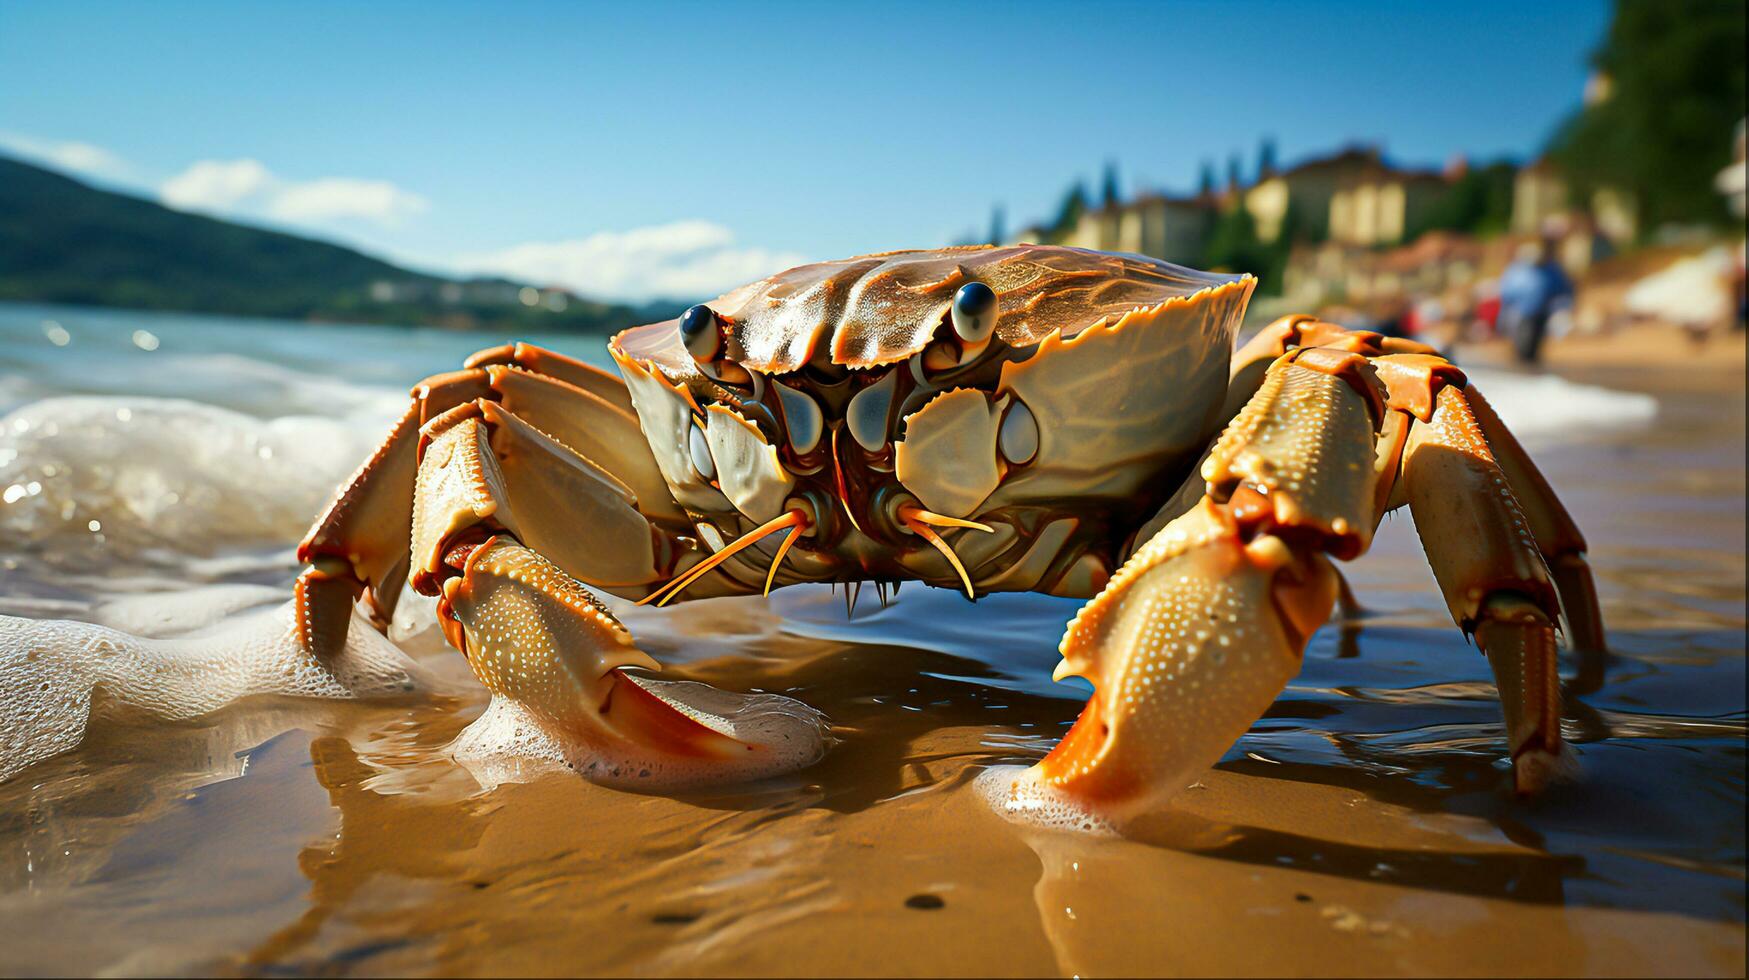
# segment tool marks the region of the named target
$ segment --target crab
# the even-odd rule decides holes
[[[1095,689],[1075,724],[1049,754],[1006,786],[1010,801],[1061,800],[1119,822],[1156,807],[1221,757],[1284,689],[1343,588],[1332,561],[1360,556],[1385,513],[1407,504],[1454,622],[1486,653],[1499,689],[1516,790],[1535,792],[1562,758],[1557,631],[1576,648],[1601,649],[1605,639],[1582,535],[1536,467],[1463,372],[1428,346],[1294,315],[1276,321],[1233,351],[1255,278],[1195,271],[1137,255],[1026,245],[891,252],[794,268],[610,340],[618,375],[525,343],[492,348],[413,388],[410,408],[301,542],[296,604],[299,642],[318,659],[341,649],[355,607],[379,628],[389,621],[403,584],[435,598],[444,633],[494,695],[516,701],[544,726],[584,745],[620,745],[708,769],[762,751],[660,698],[627,669],[658,668],[596,594],[664,605],[678,598],[754,594],[797,583],[875,583],[883,596],[908,580],[982,594],[1031,590],[1087,600],[1066,627],[1055,677],[1083,676]]]

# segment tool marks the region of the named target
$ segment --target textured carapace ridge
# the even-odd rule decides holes
[[[835,363],[861,369],[897,361],[925,349],[943,322],[955,292],[967,282],[980,281],[995,290],[1000,306],[994,334],[1011,347],[1030,347],[1055,332],[1067,339],[1097,321],[1239,281],[1245,277],[1197,271],[1141,256],[1042,245],[1019,245],[891,252],[800,266],[727,293],[707,305],[730,321],[727,356],[748,368],[772,375],[798,370],[824,349]],[[691,361],[677,335],[678,318],[625,331],[613,341],[626,355],[658,364],[671,376],[693,373]]]

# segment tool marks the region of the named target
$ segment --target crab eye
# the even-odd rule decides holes
[[[975,343],[983,341],[989,337],[995,325],[998,309],[997,297],[993,290],[984,283],[973,281],[961,286],[954,296],[951,307],[951,317],[954,330],[962,340]]]
[[[684,344],[695,359],[702,363],[708,363],[716,359],[721,351],[721,334],[719,318],[708,306],[700,304],[687,309],[680,319],[679,330]]]
[[[689,426],[688,446],[692,464],[699,475],[707,481],[715,478],[716,470],[708,441],[702,427],[695,422]]]

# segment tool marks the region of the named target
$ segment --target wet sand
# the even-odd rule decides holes
[[[1547,367],[1575,377],[1615,369],[1638,369],[1647,375],[1641,386],[1658,387],[1662,376],[1697,374],[1717,377],[1700,383],[1704,386],[1731,388],[1730,377],[1735,377],[1740,388],[1746,362],[1746,336],[1743,331],[1724,329],[1695,334],[1673,325],[1647,322],[1618,328],[1605,333],[1577,333],[1548,340],[1544,352]],[[1504,340],[1492,340],[1485,343],[1464,345],[1460,356],[1488,364],[1505,365],[1511,361],[1510,345]]]
[[[1082,692],[1049,682],[1056,638],[1074,603],[1012,595],[970,605],[951,593],[910,588],[881,611],[867,594],[849,623],[840,597],[809,589],[626,614],[645,647],[680,677],[788,694],[826,711],[839,742],[822,762],[789,778],[673,797],[627,794],[556,772],[500,785],[455,763],[443,748],[486,704],[461,660],[428,631],[406,647],[439,676],[433,692],[365,705],[255,698],[189,724],[108,718],[81,747],[0,785],[0,973],[872,975],[1104,975],[1139,974],[1742,975],[1744,971],[1744,395],[1741,374],[1569,365],[1571,375],[1657,396],[1657,426],[1543,441],[1531,447],[1589,535],[1615,654],[1605,663],[1562,665],[1571,682],[1564,726],[1584,766],[1581,780],[1528,803],[1510,797],[1499,717],[1485,662],[1450,625],[1407,518],[1388,520],[1372,553],[1347,568],[1368,616],[1317,633],[1300,677],[1212,773],[1129,841],[1034,833],[999,820],[967,784],[984,766],[1037,760],[1076,716]]]

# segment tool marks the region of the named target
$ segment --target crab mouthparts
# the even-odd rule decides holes
[[[804,532],[811,524],[810,516],[802,509],[791,509],[778,517],[755,528],[735,541],[696,564],[670,582],[638,601],[637,606],[653,602],[658,606],[664,606],[694,582],[734,555],[772,534],[787,529],[791,532],[783,541],[768,573],[765,586],[767,594],[777,569],[797,535]]]
[[[839,436],[844,427],[840,425],[835,425],[832,430],[830,454],[834,475],[836,493],[841,506],[852,526],[858,531],[862,530],[849,500],[848,486],[839,450]]]

